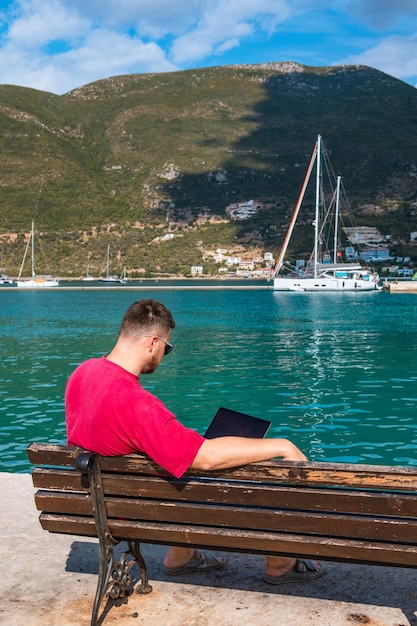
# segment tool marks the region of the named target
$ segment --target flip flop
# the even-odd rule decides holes
[[[292,583],[304,583],[321,577],[324,573],[324,569],[323,565],[315,561],[297,559],[293,567],[285,574],[280,576],[276,576],[265,574],[264,580],[270,584],[277,585]]]
[[[165,574],[172,575],[178,575],[191,572],[207,571],[221,569],[226,566],[226,561],[222,558],[211,554],[199,552],[199,551],[195,549],[192,558],[184,565],[177,567],[168,567],[164,566],[163,570]]]

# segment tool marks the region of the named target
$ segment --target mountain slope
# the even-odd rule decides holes
[[[126,266],[134,270],[186,271],[190,264],[201,262],[203,252],[207,247],[242,245],[277,251],[294,205],[317,134],[322,135],[336,172],[341,173],[358,222],[378,226],[382,231],[404,240],[417,228],[416,206],[417,198],[417,91],[404,83],[367,67],[310,68],[289,63],[211,68],[174,73],[121,76],[93,83],[61,96],[10,86],[0,86],[0,138],[3,164],[0,173],[0,233],[7,234],[3,246],[4,264],[16,271],[23,253],[24,236],[33,218],[47,241],[48,258],[58,274],[70,268],[79,273],[88,261],[97,274],[108,239],[112,244],[115,269]],[[265,202],[263,210],[245,222],[230,222],[225,211],[227,204],[252,199]],[[178,234],[170,243],[158,240],[169,228]]]

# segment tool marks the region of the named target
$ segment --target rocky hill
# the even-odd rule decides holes
[[[79,275],[88,262],[93,275],[98,273],[110,241],[115,272],[126,266],[132,276],[157,271],[187,273],[191,264],[201,264],[205,252],[218,248],[278,252],[318,133],[322,135],[336,172],[341,174],[358,224],[378,227],[382,233],[392,235],[399,252],[417,257],[416,247],[408,244],[410,232],[417,231],[417,89],[378,71],[360,66],[317,68],[290,63],[272,63],[263,65],[218,67],[171,73],[120,76],[87,85],[62,96],[19,87],[0,86],[0,137],[2,158],[0,172],[0,236],[2,240],[2,263],[11,275],[18,272],[32,218],[41,236],[43,251],[56,274]],[[227,206],[254,200],[260,209],[245,220],[231,220]],[[299,246],[305,245],[300,232]],[[38,270],[44,270],[40,257]]]

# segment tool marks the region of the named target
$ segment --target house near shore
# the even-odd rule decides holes
[[[359,258],[363,261],[368,263],[377,262],[383,262],[395,259],[390,254],[389,248],[369,248],[364,250],[359,253]]]

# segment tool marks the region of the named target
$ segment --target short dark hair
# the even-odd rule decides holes
[[[142,336],[147,333],[165,334],[175,327],[175,322],[171,313],[163,304],[153,299],[143,299],[134,303],[129,307],[124,315],[120,329],[119,335],[130,336]]]

